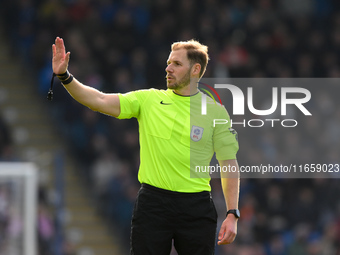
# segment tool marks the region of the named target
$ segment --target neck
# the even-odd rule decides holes
[[[198,92],[198,88],[197,87],[193,88],[189,88],[191,87],[189,86],[186,87],[178,90],[174,90],[174,94],[175,93],[182,96],[190,96],[196,94]]]

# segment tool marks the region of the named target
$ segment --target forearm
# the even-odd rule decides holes
[[[238,168],[238,164],[236,160],[223,160],[225,161],[220,161],[221,168],[223,167],[221,166],[226,166],[231,165],[230,170],[233,166],[237,171],[236,172],[228,173],[221,173],[221,183],[226,204],[227,210],[232,209],[238,209],[239,193],[240,182]]]
[[[80,103],[88,107],[93,110],[96,110],[96,101],[98,101],[102,95],[100,94],[103,94],[99,91],[91,87],[85,85],[81,83],[75,78],[74,78],[72,82],[66,85],[64,85],[64,87],[73,98]]]
[[[238,209],[239,191],[239,179],[237,178],[222,178],[221,183],[222,181],[222,187],[226,203],[227,210],[232,209]]]
[[[236,169],[236,171],[230,173],[221,171],[221,182],[224,195],[226,203],[227,210],[238,209],[239,191],[239,178],[238,165],[236,159],[234,160],[227,160],[219,161],[222,170],[223,166],[225,166],[229,169]],[[218,237],[218,245],[228,244],[233,242],[236,236],[237,232],[237,224],[238,218],[234,214],[230,213],[225,219],[222,224]],[[230,168],[228,167],[230,164]]]
[[[68,92],[75,100],[93,110],[109,115],[116,117],[120,115],[120,107],[119,98],[117,94],[107,94],[100,91],[94,88],[85,85],[80,82],[75,78],[69,84],[63,85]]]

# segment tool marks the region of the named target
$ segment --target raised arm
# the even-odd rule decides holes
[[[80,83],[75,77],[71,82],[65,85],[63,84],[66,89],[72,97],[80,103],[88,107],[93,110],[109,115],[116,117],[118,117],[120,113],[120,103],[119,98],[117,94],[109,94],[98,91],[98,90]],[[66,53],[64,43],[62,38],[57,37],[54,44],[52,46],[53,59],[52,60],[52,66],[53,72],[57,75],[63,74],[67,72],[68,65],[70,57],[70,52]]]

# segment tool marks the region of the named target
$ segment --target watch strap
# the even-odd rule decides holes
[[[237,218],[240,218],[240,211],[237,209],[231,209],[227,211],[226,216],[228,216],[228,214],[235,214],[233,215]]]

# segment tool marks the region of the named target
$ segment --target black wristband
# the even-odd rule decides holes
[[[68,78],[66,80],[62,81],[61,81],[63,85],[66,85],[72,82],[74,78],[72,74],[70,74]]]
[[[228,215],[229,214],[235,214],[233,215],[237,218],[240,218],[240,211],[237,209],[230,209],[232,210],[228,210],[226,214],[227,217]]]
[[[70,76],[70,74],[68,70],[66,72],[62,74],[58,74],[56,75],[60,81],[64,81],[68,79]]]

